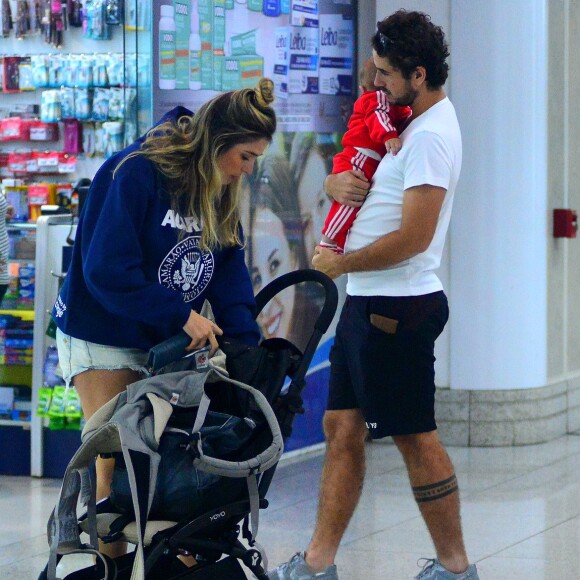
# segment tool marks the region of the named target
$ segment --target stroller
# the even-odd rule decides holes
[[[212,505],[194,518],[184,519],[157,516],[153,522],[143,513],[121,514],[111,506],[110,498],[92,507],[96,514],[96,529],[88,529],[86,513],[80,519],[63,523],[71,526],[91,534],[90,545],[64,546],[60,551],[51,550],[51,558],[38,580],[52,578],[58,562],[64,554],[73,553],[95,554],[96,564],[66,575],[65,580],[123,580],[136,577],[134,565],[139,562],[139,574],[150,580],[189,579],[206,580],[247,578],[240,561],[259,579],[266,579],[267,563],[260,545],[256,541],[258,508],[265,509],[268,505],[266,494],[271,483],[282,448],[280,443],[278,456],[268,458],[264,471],[254,465],[249,470],[256,480],[255,493],[241,493],[222,478],[225,490],[216,495],[222,503],[216,505],[214,496]],[[305,376],[320,340],[332,321],[337,307],[338,297],[336,286],[325,274],[312,270],[301,270],[278,277],[256,295],[257,315],[277,293],[295,284],[314,283],[322,287],[324,297],[322,307],[303,352],[286,339],[274,338],[265,340],[257,347],[250,347],[226,339],[220,341],[220,347],[226,354],[227,371],[233,380],[259,389],[258,397],[266,402],[264,412],[271,427],[275,424],[283,441],[290,436],[295,415],[303,412],[301,393],[305,385]],[[185,348],[190,342],[189,337],[183,333],[151,349],[149,363],[155,377],[168,373],[168,377],[182,377],[196,372],[191,368],[203,363],[203,355],[183,357]],[[226,396],[220,410],[244,417],[252,417],[258,421],[259,411],[256,398],[247,397],[243,390],[242,395]],[[137,546],[136,550],[113,560],[97,551],[96,534],[103,541],[123,540]],[[186,554],[195,557],[196,565],[188,568],[178,556]],[[240,539],[240,533],[246,541],[246,546]],[[242,459],[250,456],[247,449]]]

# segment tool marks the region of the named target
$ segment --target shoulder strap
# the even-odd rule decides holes
[[[206,472],[227,477],[247,477],[251,475],[262,473],[277,463],[283,452],[283,440],[277,419],[264,395],[249,385],[231,379],[220,371],[212,367],[208,373],[208,376],[213,373],[221,380],[231,383],[242,389],[246,390],[253,398],[258,408],[263,414],[272,433],[272,441],[268,448],[254,457],[243,461],[230,461],[208,456],[203,452],[202,438],[200,431],[209,405],[209,397],[204,393],[198,412],[198,416],[195,423],[193,433],[197,433],[195,444],[195,457],[193,462],[196,467]],[[202,403],[204,408],[202,413]]]

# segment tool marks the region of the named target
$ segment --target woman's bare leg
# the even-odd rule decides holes
[[[84,415],[87,420],[99,409],[118,394],[124,391],[128,385],[143,378],[140,372],[129,369],[121,369],[117,370],[89,370],[75,376],[73,382],[79,396]],[[97,482],[97,501],[109,496],[114,466],[114,459],[97,458],[96,464]],[[117,542],[106,544],[100,543],[100,551],[110,557],[115,558],[126,553],[127,547],[126,542]]]

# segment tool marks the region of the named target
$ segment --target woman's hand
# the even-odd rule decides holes
[[[370,187],[370,183],[361,171],[351,170],[335,174],[328,175],[325,180],[324,185],[324,191],[336,201],[342,205],[359,208],[362,205]]]
[[[191,337],[192,341],[185,350],[189,352],[204,347],[209,341],[210,347],[209,357],[213,356],[218,349],[218,345],[216,335],[222,335],[223,331],[215,323],[192,310],[187,322],[182,329]]]

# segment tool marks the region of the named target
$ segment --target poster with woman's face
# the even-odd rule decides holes
[[[255,173],[242,183],[242,221],[246,243],[246,259],[255,294],[281,274],[309,267],[330,203],[323,191],[323,180],[332,170],[332,159],[338,150],[357,91],[355,61],[357,0],[153,0],[153,122],[179,104],[195,112],[199,106],[220,92],[255,87],[262,76],[271,78],[275,85],[277,128],[274,141],[258,164]],[[281,293],[264,308],[257,319],[263,338],[287,338],[302,350],[305,346],[323,302],[320,287],[294,286]],[[321,341],[309,371],[304,398],[306,414],[296,418],[298,425],[286,449],[302,447],[323,440],[321,422],[327,389],[328,354],[333,336],[332,328]]]
[[[310,268],[315,246],[319,243],[323,223],[331,203],[323,190],[323,181],[332,168],[332,160],[340,140],[340,134],[318,134],[310,132],[282,133],[258,162],[255,173],[248,181],[244,188],[243,197],[247,199],[244,222],[247,244],[246,257],[255,295],[270,282],[283,274],[299,269]],[[287,337],[303,348],[312,329],[312,317],[318,314],[322,301],[319,289],[292,287],[276,296],[264,309],[257,319],[264,338]]]

